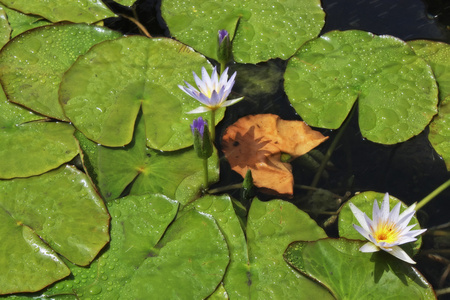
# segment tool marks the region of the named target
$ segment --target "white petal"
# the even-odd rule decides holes
[[[383,220],[387,220],[389,216],[390,207],[389,204],[389,195],[390,194],[386,193],[383,199],[383,201],[381,207],[381,214],[380,218]],[[374,220],[375,222],[375,218],[373,218]]]
[[[352,212],[362,227],[365,231],[369,232],[371,231],[367,223],[365,218],[366,214],[364,213],[352,203],[350,201],[349,205]]]
[[[191,114],[198,113],[202,113],[207,112],[212,110],[208,107],[205,106],[201,106],[197,108],[186,113]]]
[[[223,72],[221,75],[219,83],[219,86],[223,87],[226,86],[228,78],[228,68],[229,70],[228,66]]]
[[[195,81],[199,89],[203,94],[207,94],[208,92],[208,87],[206,83],[197,76],[195,72],[193,72],[194,78]],[[203,71],[204,67],[202,70]]]
[[[425,232],[428,229],[422,229],[418,230],[413,230],[407,233],[406,235],[413,237],[415,237]]]
[[[380,248],[373,244],[374,243],[369,242],[365,244],[359,249],[359,251],[367,253],[374,252],[376,252],[380,250]]]
[[[356,230],[364,237],[368,240],[370,240],[370,232],[369,232],[365,230],[361,227],[357,225],[353,224],[353,226],[355,229]]]
[[[242,100],[245,97],[243,97],[236,99],[228,100],[224,102],[223,102],[221,106],[224,107],[232,105]]]
[[[401,237],[397,240],[395,244],[397,245],[401,245],[407,243],[413,242],[417,240],[417,238],[410,236],[404,236],[402,237]]]
[[[405,219],[404,218],[409,216],[412,212],[414,216],[416,203],[414,203],[414,204],[410,206],[401,214],[400,213],[399,219],[398,217],[399,222],[404,221],[401,219]],[[412,216],[411,217],[412,219]]]
[[[389,223],[397,223],[399,215],[401,203],[399,201],[392,210],[389,214],[388,220],[389,218]]]
[[[391,248],[392,250],[388,252],[390,254],[402,260],[411,264],[416,264],[416,262],[412,260],[404,250],[398,246],[395,246]]]

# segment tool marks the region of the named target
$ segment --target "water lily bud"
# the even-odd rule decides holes
[[[207,123],[202,117],[198,117],[200,118],[195,119],[191,125],[190,124],[191,128],[194,139],[194,148],[199,158],[205,159],[209,158],[212,154],[213,150],[213,146],[211,141],[210,134]]]
[[[231,44],[229,34],[227,30],[219,30],[218,35],[218,41],[219,45],[218,50],[218,61],[223,64],[225,64],[229,61],[231,54]]]

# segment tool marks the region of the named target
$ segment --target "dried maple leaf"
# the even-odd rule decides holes
[[[230,164],[232,169],[244,177],[249,168],[252,172],[253,180],[255,185],[262,188],[267,188],[275,193],[293,195],[293,178],[291,165],[280,161],[281,153],[287,153],[295,158],[308,152],[327,139],[328,137],[323,136],[320,132],[312,130],[306,123],[299,121],[290,121],[282,120],[279,116],[271,114],[260,114],[247,116],[240,119],[232,125],[228,127],[223,137],[222,142],[223,151]]]

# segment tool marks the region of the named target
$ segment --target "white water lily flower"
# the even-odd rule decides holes
[[[199,90],[194,87],[185,81],[186,86],[179,85],[180,89],[203,104],[204,105],[187,113],[200,113],[217,110],[218,108],[232,105],[243,99],[243,97],[236,99],[225,101],[231,91],[235,81],[236,71],[228,81],[228,69],[227,67],[219,78],[216,68],[215,67],[210,78],[204,66],[202,69],[202,80],[193,72],[195,81]]]
[[[389,194],[386,192],[380,209],[375,199],[373,206],[372,220],[352,203],[349,203],[351,210],[362,227],[353,224],[354,228],[369,241],[359,249],[362,252],[375,252],[381,249],[402,260],[411,264],[416,264],[399,245],[416,241],[416,237],[426,231],[426,229],[416,230],[410,230],[418,224],[407,226],[415,213],[415,208],[416,204],[411,205],[403,213],[399,215],[401,203],[399,203],[389,212]]]

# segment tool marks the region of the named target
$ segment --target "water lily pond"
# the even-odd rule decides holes
[[[60,0],[49,1],[0,0],[0,232],[0,298],[31,299],[448,299],[450,293],[450,205],[450,24],[444,24],[446,8],[437,1],[269,0],[242,1]]]

